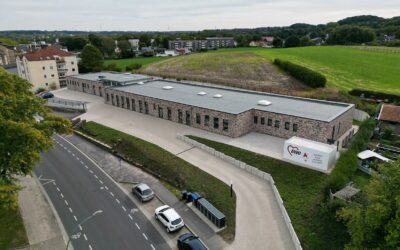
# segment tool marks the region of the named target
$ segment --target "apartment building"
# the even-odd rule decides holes
[[[142,80],[127,84],[102,87],[105,103],[136,112],[142,113],[216,133],[232,137],[238,137],[250,132],[257,132],[287,139],[294,136],[329,144],[335,144],[339,147],[345,145],[353,134],[352,121],[354,105],[350,104],[318,100],[235,89],[199,84],[193,84],[155,79],[151,79],[147,81],[142,81],[144,76],[135,76]],[[82,84],[86,84],[90,74],[68,77],[68,89],[81,91]],[[99,84],[109,77],[105,76],[102,80],[98,80]],[[97,74],[91,79],[97,79]]]
[[[47,47],[18,56],[16,60],[18,72],[19,76],[31,82],[33,86],[33,92],[40,88],[50,89],[64,87],[66,86],[66,76],[79,74],[78,69],[78,64],[76,56],[69,52],[53,47]]]
[[[169,49],[173,49],[186,48],[190,49],[192,51],[198,51],[202,49],[209,49],[220,48],[235,47],[235,42],[233,38],[231,37],[210,37],[203,40],[175,40],[169,41]]]
[[[15,66],[16,64],[16,59],[15,46],[8,45],[6,44],[1,44],[0,42],[0,66]]]

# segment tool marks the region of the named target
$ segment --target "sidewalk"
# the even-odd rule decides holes
[[[22,249],[36,250],[37,249],[46,250],[65,249],[66,245],[61,230],[49,203],[42,192],[36,177],[27,176],[19,178],[19,184],[24,188],[19,192],[18,201],[21,213],[26,230],[30,246]]]
[[[156,178],[134,166],[124,161],[120,161],[119,158],[76,135],[67,135],[65,138],[94,160],[98,165],[116,181],[122,183],[133,183],[144,182],[151,187],[162,202],[167,204],[174,208],[182,217],[184,220],[186,225],[196,233],[206,244],[211,249],[224,249],[227,245],[222,238],[217,235],[204,221],[185,204],[177,199],[178,198],[162,185]],[[131,185],[122,185],[129,192]],[[153,215],[154,210],[150,210],[150,215]],[[146,207],[149,207],[147,203]]]

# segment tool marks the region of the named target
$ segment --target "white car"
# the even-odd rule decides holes
[[[172,208],[167,205],[165,205],[155,209],[155,218],[161,222],[166,228],[167,232],[172,232],[177,230],[183,227],[184,223],[182,219],[176,211]]]

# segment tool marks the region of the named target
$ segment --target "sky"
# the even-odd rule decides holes
[[[251,28],[273,26],[286,26],[295,23],[321,24],[342,19],[346,17],[357,15],[375,15],[387,18],[400,15],[400,0],[265,0],[133,0],[0,0],[0,30],[30,30],[34,29],[47,30],[74,30],[93,31],[106,30],[129,31],[182,31],[210,29]]]

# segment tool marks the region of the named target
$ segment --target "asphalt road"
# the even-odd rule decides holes
[[[36,174],[51,200],[68,234],[79,236],[71,240],[75,250],[86,249],[138,249],[142,250],[170,249],[164,239],[124,192],[90,160],[59,135],[53,136],[54,148],[42,155],[42,159],[35,170]],[[77,225],[98,210],[103,211],[85,222],[81,227]]]

